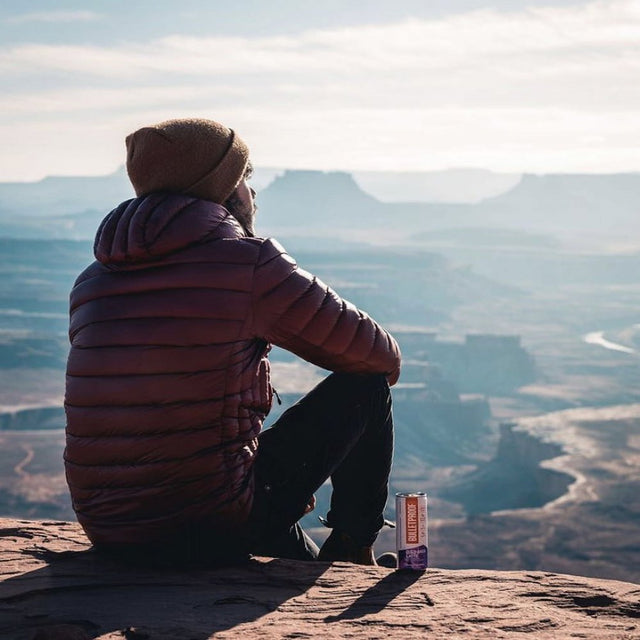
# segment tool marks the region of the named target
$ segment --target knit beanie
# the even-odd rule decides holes
[[[127,172],[137,195],[141,196],[156,191],[165,191],[183,193],[222,204],[231,195],[244,175],[249,159],[249,148],[232,130],[217,122],[204,119],[174,119],[139,129],[126,137],[127,159]]]

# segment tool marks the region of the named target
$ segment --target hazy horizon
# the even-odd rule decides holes
[[[597,176],[607,176],[631,174],[640,174],[640,168],[616,171],[593,170],[589,171],[498,171],[480,166],[449,166],[438,169],[406,170],[396,169],[375,169],[355,168],[351,169],[331,168],[323,168],[315,166],[282,166],[254,165],[254,171],[275,172],[295,171],[306,172],[361,174],[416,175],[428,175],[465,172],[484,172],[497,175],[512,176],[520,178],[525,175],[540,176],[570,176],[574,175]],[[14,180],[4,180],[0,175],[0,184],[4,185],[17,184],[36,184],[49,179],[82,178],[105,178],[119,174],[126,171],[124,160],[111,170],[88,173],[61,173],[55,172],[35,178],[29,178]]]

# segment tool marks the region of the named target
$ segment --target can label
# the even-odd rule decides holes
[[[427,509],[427,494],[421,493],[402,493],[396,494],[396,518],[397,522],[396,535],[396,544],[398,556],[398,569],[425,570],[428,566],[428,532]]]

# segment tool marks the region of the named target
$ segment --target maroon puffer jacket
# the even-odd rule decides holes
[[[65,403],[67,418],[66,472],[74,509],[89,538],[96,544],[125,544],[158,541],[179,533],[185,522],[233,530],[245,520],[252,502],[252,467],[257,447],[257,437],[272,400],[267,353],[272,342],[330,370],[386,373],[393,385],[399,375],[400,355],[395,340],[367,316],[308,273],[300,269],[276,241],[245,237],[239,223],[220,205],[182,195],[154,194],[125,202],[109,214],[98,230],[95,247],[96,261],[78,277],[71,294],[70,349]]]

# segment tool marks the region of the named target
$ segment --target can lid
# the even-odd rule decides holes
[[[426,492],[403,492],[399,493],[395,493],[396,497],[404,498],[407,497],[420,497],[424,496],[426,499],[427,495]]]

